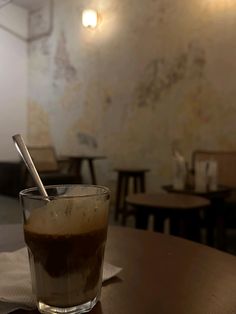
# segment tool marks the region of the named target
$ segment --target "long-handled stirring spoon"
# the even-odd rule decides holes
[[[19,153],[28,169],[35,183],[38,188],[40,193],[43,197],[45,199],[49,202],[49,198],[45,188],[42,182],[34,164],[29,152],[26,146],[22,136],[19,134],[17,134],[12,137],[16,147]]]

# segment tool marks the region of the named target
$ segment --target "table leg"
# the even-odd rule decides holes
[[[70,161],[69,172],[73,172],[74,170],[74,174],[75,172],[77,178],[75,183],[80,184],[83,182],[81,173],[82,165],[82,160],[72,160]]]
[[[216,234],[217,240],[216,238],[217,244],[217,248],[221,250],[224,250],[226,246],[226,244],[225,237],[226,239],[225,230],[225,219],[223,213],[221,213],[217,218],[216,227],[217,225],[217,236]]]
[[[165,217],[157,213],[158,214],[154,214],[154,231],[163,233],[164,231],[164,225]]]
[[[216,200],[212,200],[210,209],[206,212],[207,234],[207,244],[210,246],[215,246],[219,249],[225,249],[225,229],[224,200],[218,199],[214,199]]]
[[[212,203],[211,205],[205,212],[206,231],[206,239],[207,245],[214,247],[214,242],[215,220],[215,212],[214,214],[215,207]]]
[[[141,178],[141,183],[140,181],[141,185],[141,192],[144,193],[145,193],[145,173],[142,173]]]
[[[193,241],[200,242],[200,221],[199,210],[193,211],[191,213],[190,209],[188,213],[181,212],[174,214],[173,214],[169,216],[170,222],[170,234],[173,235],[182,237]]]
[[[135,206],[136,210],[135,217],[135,225],[137,229],[142,229],[146,230],[148,227],[148,218],[149,216],[148,209],[147,209],[144,207]]]
[[[217,207],[216,226],[216,244],[218,249],[224,250],[226,246],[226,241],[225,222],[225,217],[224,206],[224,202],[219,202]]]
[[[93,186],[94,185],[98,184],[96,182],[96,177],[94,168],[93,164],[93,160],[91,159],[88,160],[88,161],[91,177]]]
[[[176,236],[180,236],[184,237],[185,233],[184,235],[184,227],[183,227],[184,225],[183,220],[178,217],[169,217],[170,223],[170,234]]]
[[[200,229],[201,225],[200,216],[200,211],[198,210],[194,211],[191,213],[187,214],[183,222],[183,225],[184,235],[187,239],[198,242],[201,242],[201,236]]]

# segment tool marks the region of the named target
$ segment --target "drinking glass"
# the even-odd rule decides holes
[[[24,223],[24,235],[26,244],[28,248],[32,283],[32,289],[36,299],[36,303],[38,308],[41,313],[82,313],[90,311],[95,305],[100,297],[104,253],[107,234],[108,217],[110,193],[106,187],[99,186],[79,185],[57,185],[45,187],[49,197],[48,200],[41,196],[37,188],[31,188],[20,192],[20,200],[23,211]]]

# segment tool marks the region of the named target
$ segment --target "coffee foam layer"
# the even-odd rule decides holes
[[[78,234],[85,233],[100,229],[106,226],[108,218],[108,204],[104,203],[104,201],[95,200],[67,199],[63,199],[54,200],[49,202],[43,207],[33,210],[30,214],[30,216],[25,225],[25,229],[28,231],[41,234],[57,235],[74,234]]]

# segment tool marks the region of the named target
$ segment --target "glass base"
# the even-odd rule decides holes
[[[76,306],[65,308],[63,308],[51,306],[39,301],[37,304],[38,309],[41,313],[48,314],[76,314],[85,313],[91,311],[98,301],[99,300],[98,296],[92,300],[83,304]]]

